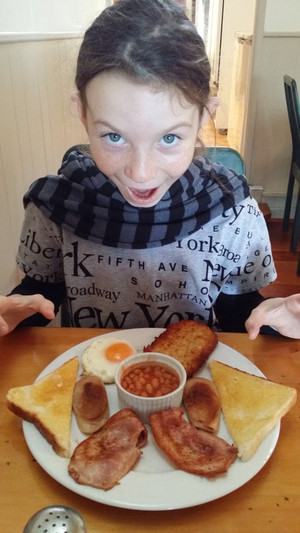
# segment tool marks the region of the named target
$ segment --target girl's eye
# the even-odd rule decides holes
[[[116,133],[109,133],[104,136],[107,140],[109,143],[114,144],[122,144],[124,141],[123,137],[120,135]]]
[[[167,134],[163,136],[161,142],[165,145],[171,145],[175,144],[178,140],[178,136],[174,134]]]

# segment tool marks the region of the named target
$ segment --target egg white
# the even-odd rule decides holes
[[[84,374],[89,375],[96,375],[105,383],[114,383],[115,372],[119,362],[114,362],[107,359],[105,355],[105,350],[110,346],[116,343],[124,343],[132,349],[132,355],[136,352],[135,348],[127,341],[123,339],[114,338],[110,338],[102,339],[100,338],[96,340],[90,345],[87,347],[82,356],[82,366]]]

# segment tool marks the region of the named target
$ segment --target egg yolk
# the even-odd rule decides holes
[[[112,362],[120,362],[134,353],[134,350],[128,345],[124,343],[120,342],[121,343],[115,343],[107,347],[105,351],[105,358]]]

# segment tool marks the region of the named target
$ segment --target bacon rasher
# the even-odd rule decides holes
[[[99,430],[80,443],[75,449],[71,458],[68,469],[69,473],[77,483],[87,485],[105,490],[109,490],[117,484],[121,478],[125,476],[134,466],[142,454],[141,448],[146,444],[148,435],[147,429],[134,412],[130,409],[122,409],[112,416],[104,426]]]
[[[184,410],[179,407],[174,407],[169,409],[152,414],[149,418],[152,431],[158,445],[178,468],[187,472],[208,477],[212,477],[226,472],[237,456],[237,449],[216,435],[197,429],[183,418]]]

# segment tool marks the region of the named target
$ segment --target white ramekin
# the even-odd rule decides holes
[[[148,418],[150,414],[167,409],[171,407],[177,407],[181,405],[184,387],[186,382],[186,371],[181,363],[171,356],[154,352],[146,352],[133,355],[121,362],[118,366],[115,375],[115,382],[117,389],[119,404],[120,408],[130,408],[134,410],[143,423],[148,423]],[[140,363],[151,361],[164,364],[172,368],[179,376],[180,382],[178,388],[169,394],[155,398],[148,398],[135,395],[129,392],[122,387],[120,382],[123,372],[130,366]]]

